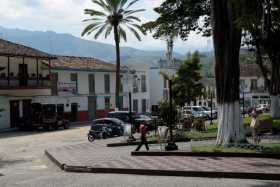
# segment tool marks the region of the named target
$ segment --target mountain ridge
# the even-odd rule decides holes
[[[98,58],[111,63],[114,63],[115,55],[115,48],[113,45],[100,42],[92,41],[80,38],[72,35],[68,33],[57,33],[53,31],[31,31],[22,29],[18,29],[6,28],[0,25],[0,37],[6,40],[17,43],[25,45],[30,47],[35,48],[48,53],[56,55],[78,56],[85,57],[93,57]],[[163,59],[165,56],[165,52],[159,50],[157,51],[153,50],[151,51],[138,49],[131,47],[121,47],[121,60],[123,64],[138,63],[155,64],[159,59]],[[174,56],[179,59],[183,58],[183,55],[175,52]]]

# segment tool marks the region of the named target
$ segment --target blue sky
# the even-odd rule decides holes
[[[90,0],[0,0],[0,25],[9,28],[18,28],[30,30],[47,31],[51,30],[60,33],[69,33],[79,37],[86,24],[81,21],[87,17],[83,13],[84,8],[96,8]],[[207,50],[211,45],[211,40],[209,39],[198,36],[193,33],[188,41],[184,42],[178,39],[175,44],[175,51],[182,53],[195,50]],[[150,35],[144,36],[142,41],[138,42],[133,36],[129,34],[127,43],[122,42],[121,46],[126,46],[149,50],[160,49],[165,49],[165,42],[161,40],[154,40]],[[137,14],[144,22],[156,19],[157,15],[153,10],[153,8],[161,4],[162,0],[140,0],[133,8],[143,8],[147,11]],[[111,37],[106,40],[102,37],[96,41],[113,44],[113,38]],[[85,39],[93,40],[92,36],[85,37]]]

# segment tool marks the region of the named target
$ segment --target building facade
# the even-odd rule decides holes
[[[115,99],[116,65],[94,58],[63,56],[54,56],[25,46],[12,43],[4,40],[0,40],[0,129],[3,129],[16,127],[20,120],[32,116],[32,108],[33,104],[52,104],[57,106],[57,109],[63,110],[66,118],[73,122],[80,121],[88,121],[98,118],[105,117],[107,113],[115,109]],[[129,89],[132,93],[133,110],[136,112],[149,112],[150,108],[148,73],[143,69],[134,68],[133,74],[129,72],[131,80],[127,82],[122,81],[122,91],[120,99],[122,107],[118,110],[128,110],[129,106]],[[122,71],[122,77],[124,77],[124,71]]]

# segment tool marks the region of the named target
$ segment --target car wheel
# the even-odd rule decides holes
[[[88,140],[89,142],[93,142],[95,140],[94,136],[90,135],[88,135]]]

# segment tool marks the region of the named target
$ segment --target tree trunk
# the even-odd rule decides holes
[[[270,107],[272,117],[275,118],[280,118],[280,110],[279,103],[279,99],[278,95],[271,95],[271,109]]]
[[[272,75],[270,85],[270,90],[269,90],[271,97],[271,114],[273,118],[280,118],[280,114],[279,97],[278,98],[280,91],[280,67],[279,60],[280,58],[276,58],[277,56],[278,55],[269,54],[272,65]]]
[[[239,81],[240,77],[239,60],[239,54],[241,42],[241,30],[236,27],[235,23],[238,13],[235,9],[233,4],[234,2],[230,0],[212,0],[211,4],[212,8],[212,21],[213,35],[215,54],[215,67],[216,81],[217,97],[219,117],[218,120],[218,126],[217,145],[227,145],[231,143],[237,143],[245,140],[245,134],[240,111]]]
[[[120,40],[118,30],[118,26],[114,26],[114,36],[116,51],[116,82],[115,99],[115,104],[116,109],[119,109],[120,107],[119,99],[120,93],[120,83],[121,85],[120,80],[121,82],[120,77],[120,48],[119,43],[120,45]]]

